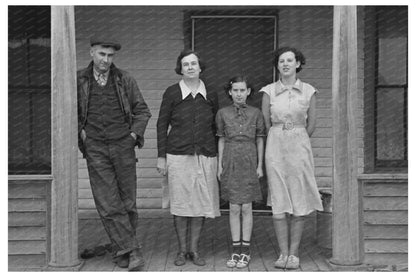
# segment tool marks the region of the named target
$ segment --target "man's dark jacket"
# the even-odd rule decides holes
[[[140,148],[144,145],[144,132],[151,114],[138,87],[136,82],[125,70],[118,69],[113,63],[110,68],[111,72],[110,76],[114,76],[114,82],[117,92],[119,102],[126,121],[129,125],[131,131],[137,135],[136,145]],[[89,95],[92,84],[91,82],[95,81],[93,74],[93,62],[91,62],[88,67],[77,72],[77,86],[78,108],[78,143],[79,147],[85,158],[85,151],[81,136],[81,131],[85,126],[87,118]]]

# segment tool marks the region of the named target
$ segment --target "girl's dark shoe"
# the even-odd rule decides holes
[[[200,266],[204,266],[206,263],[204,259],[200,257],[198,253],[196,252],[188,252],[190,259],[195,265]]]
[[[186,256],[185,252],[178,252],[176,257],[174,261],[174,264],[177,266],[183,266],[186,262]]]

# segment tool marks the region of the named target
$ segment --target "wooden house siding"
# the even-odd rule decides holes
[[[49,218],[50,192],[51,180],[32,180],[16,179],[11,177],[8,183],[8,267],[10,271],[17,269],[21,270],[23,268],[31,269],[42,268],[46,266],[48,260],[49,246]]]
[[[367,174],[360,177],[362,181],[363,191],[363,228],[365,257],[364,262],[372,264],[399,264],[408,263],[408,182],[406,174],[388,176],[385,174]]]
[[[110,28],[116,32],[122,43],[122,47],[114,62],[117,66],[130,72],[136,80],[151,111],[152,117],[145,133],[145,144],[143,148],[136,151],[138,159],[137,169],[138,181],[138,194],[137,203],[139,209],[160,209],[162,205],[162,179],[155,169],[157,153],[156,132],[156,123],[163,92],[167,87],[181,78],[172,70],[175,66],[177,54],[184,48],[183,11],[184,7],[80,7],[75,7],[77,58],[77,65],[79,69],[84,67],[90,62],[89,49],[89,38],[91,34]],[[306,64],[299,76],[302,80],[311,84],[319,90],[317,101],[317,127],[311,139],[315,162],[315,171],[318,187],[323,188],[332,186],[332,117],[331,108],[332,34],[333,6],[323,7],[294,7],[280,6],[279,11],[277,41],[279,46],[289,45],[299,48],[306,56]],[[85,161],[79,153],[79,199],[80,217],[96,216],[95,208],[89,183],[88,173]],[[316,20],[307,20],[312,15]],[[108,18],[116,19],[109,22]],[[216,7],[208,7],[212,10]],[[94,21],[90,20],[94,15]]]

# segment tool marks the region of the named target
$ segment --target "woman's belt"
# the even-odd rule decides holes
[[[295,128],[305,128],[305,125],[303,124],[299,124],[291,122],[287,122],[283,123],[274,123],[273,122],[272,127],[277,127],[277,128],[281,127],[283,131],[284,130],[291,130]]]

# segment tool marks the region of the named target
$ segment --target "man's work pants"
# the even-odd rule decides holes
[[[138,242],[136,238],[136,230],[138,219],[136,207],[136,161],[134,149],[135,140],[129,135],[117,141],[105,142],[92,139],[87,137],[84,144],[85,146],[87,163],[91,187],[96,207],[106,231],[117,253],[114,255],[119,256],[129,252],[138,247]]]

